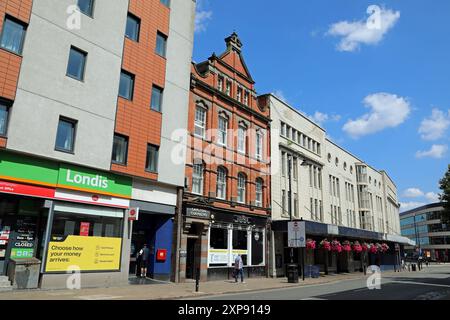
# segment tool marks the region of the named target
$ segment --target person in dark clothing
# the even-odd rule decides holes
[[[147,273],[147,268],[150,258],[150,251],[146,244],[144,244],[144,247],[140,250],[139,254],[141,262],[141,277],[146,277]]]

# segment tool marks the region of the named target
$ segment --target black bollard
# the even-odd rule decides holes
[[[200,273],[200,269],[197,269],[196,278],[196,292],[199,292],[199,287]]]

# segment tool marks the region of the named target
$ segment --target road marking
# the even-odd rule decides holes
[[[300,301],[317,300],[321,300],[322,301],[327,299],[316,298],[312,297],[313,298],[308,298],[300,299]]]
[[[441,287],[450,288],[450,285],[437,284],[427,283],[420,282],[408,281],[400,281],[392,280],[391,283],[399,283],[406,284],[421,285],[426,286]]]

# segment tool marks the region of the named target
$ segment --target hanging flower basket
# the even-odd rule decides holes
[[[358,241],[355,241],[353,244],[353,251],[357,253],[361,253],[363,251],[363,247],[361,245]]]
[[[368,252],[370,248],[370,245],[366,243],[363,243],[361,246],[362,251],[364,252]]]
[[[369,252],[373,254],[376,254],[378,251],[378,249],[376,245],[374,244],[370,244]]]
[[[341,253],[343,249],[342,246],[340,242],[336,240],[333,240],[331,246],[332,251],[334,252]]]
[[[347,240],[343,242],[342,245],[342,250],[345,252],[350,252],[352,251],[351,244],[348,240]]]
[[[321,241],[319,245],[320,245],[320,248],[326,251],[331,251],[331,243],[326,239],[325,239]]]
[[[311,239],[307,239],[306,245],[306,249],[309,250],[315,250],[316,248],[316,241],[315,241]]]
[[[381,245],[381,249],[382,253],[387,253],[385,252],[389,251],[389,247],[386,243],[382,243]]]

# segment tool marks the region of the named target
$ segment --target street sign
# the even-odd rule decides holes
[[[129,209],[128,210],[128,220],[131,221],[137,221],[139,218],[139,208],[131,208]]]
[[[288,247],[293,248],[305,248],[306,246],[306,230],[305,221],[291,221],[293,222],[288,222]]]

